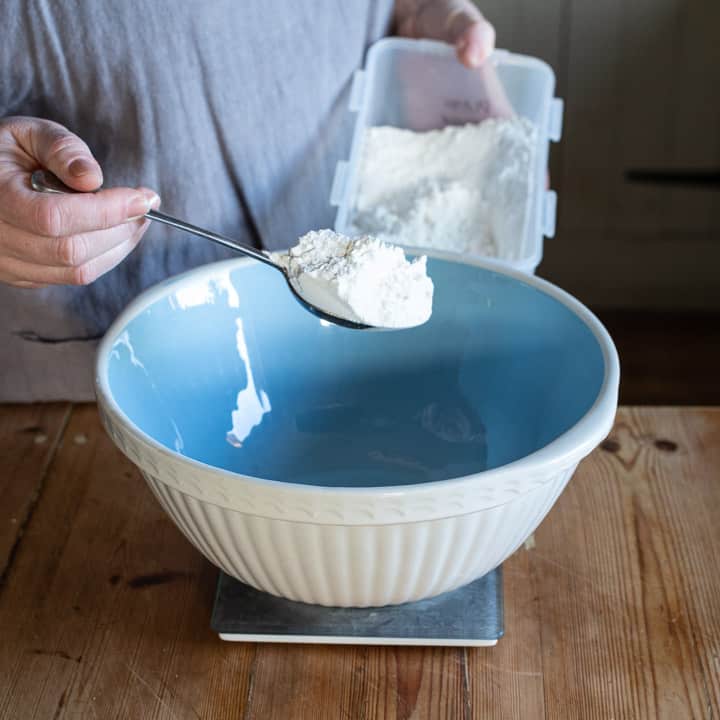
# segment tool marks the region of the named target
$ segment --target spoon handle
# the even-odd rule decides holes
[[[274,267],[278,267],[265,253],[257,249],[239,242],[219,233],[207,230],[161,212],[155,210],[151,210],[146,213],[145,217],[150,219],[173,227],[212,241],[216,243],[247,255]]]
[[[150,210],[144,215],[149,219],[159,222],[204,238],[265,263],[283,272],[285,271],[268,257],[264,252],[253,247],[239,242],[222,234],[207,230],[161,212]],[[39,192],[58,194],[74,194],[80,192],[67,186],[52,173],[46,170],[37,170],[31,174],[31,185],[33,189]]]

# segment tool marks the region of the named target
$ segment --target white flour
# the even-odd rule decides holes
[[[532,174],[536,128],[526,119],[492,119],[479,123],[421,132],[389,127],[370,127],[365,134],[352,226],[354,232],[371,234],[387,242],[511,259],[520,256],[532,191]]]
[[[426,257],[421,257],[408,262],[402,248],[390,245],[371,237],[349,238],[329,230],[311,231],[300,238],[298,244],[285,253],[275,253],[270,257],[288,269],[290,279],[296,289],[307,301],[332,315],[359,323],[378,327],[399,328],[413,327],[428,321],[432,311],[433,284],[426,272]]]

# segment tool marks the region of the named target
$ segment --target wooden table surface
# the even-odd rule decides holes
[[[505,564],[506,636],[492,649],[285,646],[221,643],[208,628],[216,573],[165,516],[133,466],[115,449],[102,430],[93,405],[0,406],[0,717],[14,720],[74,718],[260,719],[483,718],[720,718],[720,409],[622,408],[610,439],[583,464],[535,536]]]

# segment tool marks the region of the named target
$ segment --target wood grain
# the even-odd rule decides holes
[[[48,465],[55,451],[70,410],[70,405],[60,403],[44,405],[0,405],[0,458],[2,465],[0,476],[0,584],[4,575],[13,550],[23,530],[43,482]]]
[[[0,596],[0,718],[151,718],[233,718],[243,714],[255,648],[220,644],[208,626],[216,574],[168,520],[136,471],[116,450],[100,427],[95,407],[85,406],[74,411],[41,496]]]
[[[372,648],[228,644],[220,642],[208,628],[216,574],[166,518],[138,474],[105,437],[93,406],[75,408],[0,593],[0,718],[16,720],[76,718],[162,718],[198,720],[222,718],[325,720],[520,718],[708,718],[720,716],[720,554],[720,409],[623,409],[609,439],[583,463],[551,513],[530,541],[504,564],[507,634],[494,649]],[[17,423],[4,423],[1,444]]]
[[[283,718],[291,707],[292,717],[322,720],[380,718],[391,720],[433,720],[437,718],[463,718],[467,707],[467,691],[463,649],[453,648],[352,648],[308,646],[292,648],[271,645],[258,647],[256,667],[253,677],[252,698],[248,707],[248,718]]]
[[[540,604],[546,708],[549,717],[606,718],[610,716],[656,718],[716,717],[720,711],[720,690],[714,665],[720,652],[720,565],[717,552],[720,538],[720,411],[623,410],[610,440],[583,465],[545,523],[537,530],[533,562],[533,576]]]
[[[517,552],[504,564],[503,571],[504,582],[506,634],[494,648],[479,648],[466,650],[468,682],[470,689],[470,717],[522,718],[526,720],[545,717],[544,681],[543,659],[540,628],[540,608],[532,573],[534,537],[521,550]]]

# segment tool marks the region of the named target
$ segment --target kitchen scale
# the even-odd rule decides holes
[[[379,608],[332,608],[286,600],[255,589],[221,572],[219,577],[210,627],[224,640],[246,642],[297,643],[355,645],[477,646],[493,646],[504,633],[503,610],[502,567],[498,567],[481,578],[461,588],[430,599]]]

